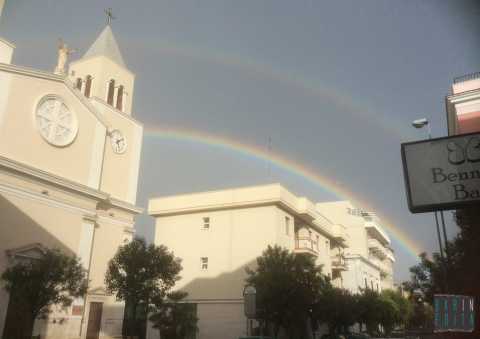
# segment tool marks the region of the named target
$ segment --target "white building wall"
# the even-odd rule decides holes
[[[197,305],[197,312],[199,319],[198,325],[200,329],[197,339],[212,339],[216,338],[227,339],[237,339],[242,336],[246,336],[246,319],[244,316],[244,310],[243,303],[235,302],[231,302],[227,303],[202,303]]]
[[[343,273],[344,283],[344,288],[348,290],[353,293],[361,293],[362,290],[365,289],[365,281],[369,289],[372,289],[380,292],[383,289],[381,280],[380,273],[378,269],[369,264],[363,259],[357,256],[353,256],[351,257],[347,256],[346,261],[348,269]]]
[[[278,208],[274,206],[265,206],[252,208],[201,212],[156,218],[156,226],[155,243],[164,245],[173,250],[176,257],[182,258],[182,278],[177,284],[177,288],[185,289],[190,294],[189,298],[194,300],[205,299],[238,299],[242,298],[245,274],[244,267],[253,265],[256,258],[270,245],[274,245],[278,236],[285,244],[289,241],[279,234],[277,221],[278,215]],[[200,257],[208,257],[208,269],[202,271]],[[210,222],[208,229],[204,229],[204,218],[209,218]]]

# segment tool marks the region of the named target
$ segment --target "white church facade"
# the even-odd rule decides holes
[[[68,254],[78,256],[88,273],[89,289],[85,298],[75,300],[68,309],[56,310],[45,319],[36,321],[33,335],[39,335],[43,338],[109,338],[121,336],[123,305],[105,292],[104,280],[107,264],[120,245],[130,240],[134,233],[135,217],[143,210],[136,205],[137,184],[144,126],[132,117],[132,100],[135,76],[126,66],[110,26],[107,25],[84,55],[65,68],[66,59],[70,53],[65,43],[59,45],[59,61],[54,73],[11,64],[15,45],[0,37],[0,273],[18,258],[34,257],[47,248],[58,248]],[[8,338],[15,303],[4,290],[0,288],[0,334]]]

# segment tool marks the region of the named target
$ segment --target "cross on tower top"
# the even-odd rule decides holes
[[[109,8],[104,10],[107,17],[107,25],[110,25],[112,20],[115,19],[117,19],[113,16],[112,9],[113,8]]]

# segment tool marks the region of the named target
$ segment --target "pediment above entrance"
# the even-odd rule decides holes
[[[46,247],[39,243],[33,243],[18,248],[6,250],[6,253],[9,258],[14,261],[30,260],[35,259],[39,259],[43,257],[47,251]]]

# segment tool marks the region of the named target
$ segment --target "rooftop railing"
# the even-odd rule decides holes
[[[455,84],[471,80],[478,79],[480,78],[480,72],[475,72],[473,73],[472,73],[457,77],[455,77],[453,81],[454,83]]]

